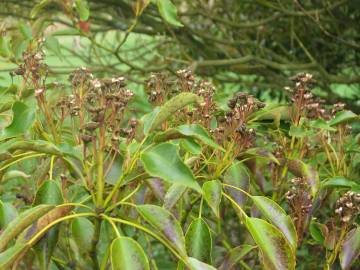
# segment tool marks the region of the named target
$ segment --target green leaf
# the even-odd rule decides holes
[[[12,264],[17,260],[20,255],[27,249],[27,245],[23,243],[16,243],[15,245],[5,251],[1,253],[0,254],[0,270],[6,270],[11,269]]]
[[[18,101],[16,102],[15,102],[12,108],[13,114],[13,119],[11,124],[7,127],[0,133],[0,137],[3,138],[13,137],[19,135],[20,135],[28,131],[32,125],[35,119],[35,107],[29,107],[23,103]]]
[[[247,227],[254,240],[258,246],[261,252],[263,261],[264,268],[270,270],[291,270],[295,269],[295,256],[289,243],[284,236],[276,227],[261,219],[255,218],[250,217],[245,220]]]
[[[48,205],[40,205],[29,209],[22,213],[16,218],[11,222],[8,225],[5,229],[0,235],[0,252],[4,250],[4,249],[11,240],[15,239],[18,234],[19,234],[26,228],[39,218],[44,215],[52,209],[54,208],[54,206]]]
[[[0,231],[4,229],[7,225],[17,217],[17,211],[15,207],[10,203],[0,201]]]
[[[177,111],[181,109],[187,105],[194,103],[198,103],[199,104],[201,103],[203,99],[199,96],[195,94],[191,93],[181,93],[176,96],[172,98],[168,101],[162,106],[160,107],[160,111],[154,116],[150,126],[145,134],[149,133],[156,129],[157,128],[164,122],[169,118],[174,115]]]
[[[131,238],[127,237],[119,237],[112,242],[111,247],[111,264],[113,270],[150,270],[148,259],[145,253],[140,245],[136,241]]]
[[[339,256],[341,268],[344,270],[348,270],[358,257],[359,257],[360,253],[360,226],[357,226],[357,227],[348,232],[345,238],[341,248]]]
[[[215,270],[217,269],[212,266],[207,264],[200,261],[195,258],[190,257],[189,256],[188,261],[190,265],[192,270]]]
[[[316,119],[318,120],[310,121],[310,125],[311,127],[323,130],[332,131],[336,131],[336,129],[331,127],[325,120],[321,119]]]
[[[46,234],[39,242],[35,244],[34,249],[38,259],[41,269],[48,269],[51,258],[59,239],[59,226],[55,226],[49,230]],[[46,204],[51,205],[59,205],[65,202],[64,200],[61,188],[60,189],[59,184],[52,180],[44,181],[37,191],[34,201],[34,205]]]
[[[157,0],[157,4],[159,12],[165,21],[174,26],[182,27],[183,26],[179,20],[178,22],[177,15],[177,10],[175,5],[169,0]]]
[[[329,121],[329,125],[332,126],[349,122],[356,120],[359,120],[359,116],[354,113],[351,111],[341,111],[337,113],[336,113],[335,117]]]
[[[90,15],[90,12],[88,4],[86,0],[75,0],[75,5],[77,12],[78,10],[79,16],[81,21],[87,21]]]
[[[219,270],[226,270],[233,269],[234,266],[246,255],[251,251],[257,247],[255,246],[247,245],[244,245],[236,247],[232,249],[231,249],[225,257],[220,267],[219,266]]]
[[[34,205],[44,204],[53,205],[58,205],[63,203],[64,201],[63,197],[62,192],[59,186],[55,181],[51,180],[47,180],[43,182],[43,183],[39,188],[36,194],[34,202]]]
[[[146,114],[141,118],[141,122],[143,126],[143,130],[144,134],[149,134],[151,126],[152,126],[155,119],[159,113],[161,108],[159,107],[155,107],[152,111]]]
[[[174,216],[169,212],[161,207],[153,205],[141,205],[137,206],[137,210],[146,221],[167,239],[170,245],[171,245],[183,255],[186,255],[185,240],[182,229],[180,225]]]
[[[198,144],[194,139],[190,138],[185,138],[187,139],[181,139],[180,142],[180,147],[186,151],[192,154],[196,155],[200,155],[202,151],[201,145]]]
[[[53,0],[43,0],[41,1],[35,5],[33,7],[30,13],[30,17],[33,18],[37,17],[39,13],[45,6],[49,5],[52,1]]]
[[[216,180],[211,180],[213,181],[207,181],[207,182],[203,184],[202,190],[203,190],[204,197],[206,201],[218,219],[220,217],[220,213],[219,209],[221,201],[222,191],[222,185],[220,181]]]
[[[17,170],[8,170],[3,176],[2,181],[3,183],[7,181],[12,179],[17,178],[29,179],[31,176],[21,171]]]
[[[359,184],[355,182],[345,178],[341,176],[338,176],[331,178],[328,180],[321,183],[321,187],[322,189],[327,188],[337,188],[335,187],[349,188],[353,190],[355,189],[360,190],[360,186]]]
[[[246,168],[244,164],[240,162],[236,162],[231,165],[226,171],[224,177],[224,183],[237,187],[243,190],[248,191],[250,184],[250,177],[248,169]],[[246,195],[240,191],[234,189],[229,187],[225,187],[225,189],[230,196],[241,206],[245,203],[246,199]]]
[[[310,233],[313,239],[317,242],[321,244],[323,244],[326,237],[328,233],[328,229],[327,229],[326,225],[322,224],[317,222],[311,221],[309,228]]]
[[[299,126],[295,126],[293,124],[290,128],[289,133],[290,136],[293,136],[298,138],[302,138],[307,137],[313,134],[314,133],[310,130],[307,130],[303,127]]]
[[[152,176],[158,177],[163,179],[168,182],[173,183],[179,184],[195,189],[201,193],[201,189],[199,185],[196,181],[194,176],[192,172],[184,163],[180,158],[177,152],[177,149],[175,145],[168,143],[164,143],[155,146],[147,150],[141,154],[141,160],[147,173]]]
[[[82,254],[87,252],[91,250],[92,245],[92,241],[94,233],[94,226],[87,218],[83,217],[80,217],[76,218],[72,221],[71,226],[72,235],[79,249],[79,250]]]
[[[251,198],[264,217],[281,231],[284,235],[292,247],[293,251],[295,251],[297,247],[297,235],[296,230],[291,218],[286,213],[277,203],[270,199],[266,197],[262,196],[251,196]]]
[[[0,35],[0,56],[6,58],[7,58],[11,56],[10,43],[10,39],[11,38]]]
[[[195,124],[190,124],[188,125],[182,125],[175,128],[172,128],[158,134],[154,137],[154,141],[157,142],[163,142],[169,140],[182,138],[186,138],[188,137],[196,139],[204,143],[205,144],[217,149],[221,148],[219,145],[214,142],[207,132],[201,125]]]
[[[61,49],[60,44],[57,38],[52,36],[48,36],[45,41],[45,46],[57,56],[60,58],[62,58]]]
[[[205,221],[201,218],[197,218],[191,223],[189,227],[185,236],[186,244],[187,251],[189,256],[193,257],[203,262],[211,263],[212,245],[212,240],[210,230],[208,226]]]
[[[172,184],[165,195],[164,200],[164,205],[163,205],[165,209],[170,210],[173,208],[183,195],[186,191],[187,188],[185,186],[177,184]]]

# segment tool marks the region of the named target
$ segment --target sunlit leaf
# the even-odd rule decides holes
[[[341,111],[337,113],[336,113],[335,117],[329,121],[329,125],[332,126],[333,126],[344,123],[350,122],[355,120],[359,120],[359,116],[354,113],[351,111]]]
[[[200,192],[202,191],[199,185],[196,181],[192,172],[184,163],[180,158],[177,152],[177,149],[175,145],[168,143],[164,143],[155,146],[149,149],[141,154],[141,160],[147,173],[152,176],[155,176],[163,179],[168,182],[173,183],[180,184],[194,189]]]
[[[189,257],[188,260],[191,267],[191,270],[215,270],[217,269],[212,266],[207,264],[200,261],[195,258]]]
[[[177,18],[177,10],[175,5],[169,0],[157,0],[157,3],[158,9],[161,15],[164,19],[164,20],[170,24],[176,26],[181,27],[183,26],[179,20]]]
[[[81,21],[87,21],[90,15],[90,12],[87,0],[75,0],[76,11],[77,10],[79,14],[79,16]]]

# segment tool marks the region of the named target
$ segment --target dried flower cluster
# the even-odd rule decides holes
[[[356,193],[351,191],[348,191],[339,198],[336,203],[336,208],[335,212],[338,216],[339,214],[340,220],[344,223],[349,223],[355,219],[356,217],[360,212],[360,193]]]
[[[292,186],[291,188],[285,195],[288,202],[298,235],[300,241],[301,241],[303,234],[306,229],[309,219],[312,208],[313,207],[312,202],[312,197],[309,190],[309,187],[305,178],[301,177],[298,177],[291,180]]]

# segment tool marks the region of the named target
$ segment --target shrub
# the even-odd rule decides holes
[[[176,75],[153,74],[146,84],[149,100],[154,106],[151,112],[141,115],[133,109],[133,92],[127,88],[125,78],[97,79],[84,67],[70,74],[70,87],[46,82],[48,71],[42,51],[24,53],[24,62],[11,74],[23,77],[21,86],[1,89],[3,114],[0,149],[0,182],[2,201],[0,205],[0,269],[119,269],[123,270],[156,269],[295,269],[295,264],[300,269],[330,268],[335,265],[348,270],[355,261],[360,251],[359,202],[359,139],[351,131],[351,123],[360,119],[357,115],[344,109],[343,104],[325,105],[310,92],[315,81],[310,74],[300,74],[292,78],[295,86],[286,89],[289,95],[290,104],[266,105],[247,93],[238,93],[230,100],[225,111],[218,107],[214,98],[215,88],[210,82],[197,80],[189,70],[179,70]]]

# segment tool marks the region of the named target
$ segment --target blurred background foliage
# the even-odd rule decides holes
[[[50,68],[48,76],[49,82],[56,81],[67,84],[67,74],[79,66],[87,66],[96,76],[107,77],[119,74],[136,83],[132,88],[137,94],[136,102],[138,110],[147,111],[148,105],[142,87],[144,81],[152,72],[168,72],[174,74],[180,68],[190,68],[201,77],[209,79],[216,85],[218,101],[222,104],[233,92],[248,91],[262,100],[280,102],[286,97],[282,87],[290,84],[289,77],[299,72],[311,72],[319,84],[313,91],[329,103],[344,102],[347,108],[360,113],[360,6],[358,1],[346,0],[280,0],[171,0],[26,0],[0,0],[0,86],[19,83],[18,78],[8,75],[22,62],[22,53],[42,40],[47,57],[46,62]]]

